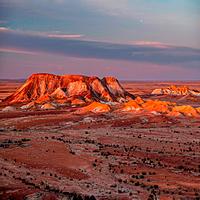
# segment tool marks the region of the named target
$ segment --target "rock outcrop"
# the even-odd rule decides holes
[[[195,108],[189,105],[181,105],[183,106],[178,105],[175,103],[166,101],[154,100],[145,100],[145,101],[140,98],[137,97],[135,100],[132,100],[125,103],[123,103],[122,108],[119,109],[119,111],[123,111],[128,112],[128,111],[139,112],[149,112],[153,114],[162,114],[175,117],[183,116],[196,117],[200,117],[200,108]]]
[[[183,96],[187,95],[200,96],[200,91],[196,90],[189,89],[188,87],[184,86],[182,86],[178,87],[173,85],[167,88],[162,88],[153,90],[151,94],[156,95],[171,95],[178,96],[182,95]]]
[[[97,102],[93,102],[87,106],[83,107],[79,110],[78,111],[79,114],[82,114],[90,112],[97,113],[102,113],[109,112],[111,109],[109,105]]]
[[[172,112],[177,112],[182,114],[186,116],[196,117],[199,116],[198,109],[195,108],[189,105],[185,105],[181,106],[177,106],[173,107]]]
[[[147,100],[146,102],[142,104],[143,109],[151,112],[153,111],[162,113],[166,113],[170,111],[168,110],[171,110],[173,106],[177,105],[174,103],[169,102],[165,101],[155,100]]]
[[[72,104],[82,104],[95,101],[100,102],[124,102],[135,98],[133,95],[124,90],[116,78],[112,77],[104,77],[102,80],[97,77],[90,77],[79,75],[64,75],[60,76],[51,74],[46,74],[42,73],[40,74],[34,74],[28,78],[26,82],[13,94],[9,96],[5,99],[3,101],[8,104],[21,103],[27,104],[27,108],[30,107],[28,103],[33,102],[40,104],[44,104],[53,102],[58,103],[59,101],[63,104],[67,103]]]
[[[142,109],[142,104],[144,103],[144,99],[143,101],[140,97],[138,97],[134,100],[131,100],[123,104],[122,111],[138,111]]]
[[[11,112],[16,111],[16,108],[12,106],[8,106],[4,108],[3,107],[2,112]]]
[[[35,102],[31,102],[29,103],[24,105],[20,107],[22,110],[28,110],[26,109],[36,108],[37,104]]]
[[[40,107],[42,108],[40,109],[47,110],[52,110],[56,109],[56,105],[55,107],[54,105],[50,103],[46,103]]]

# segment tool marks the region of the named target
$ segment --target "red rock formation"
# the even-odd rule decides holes
[[[112,77],[104,77],[102,80],[104,84],[105,85],[106,85],[110,93],[111,94],[114,101],[122,102],[126,101],[127,97],[129,97],[129,100],[134,99],[132,95],[131,97],[130,94],[126,91],[124,89],[119,83],[119,82],[116,78]]]
[[[62,100],[62,102],[70,102],[75,100],[73,99],[81,99],[82,102],[90,102],[94,101],[103,102],[118,102],[125,101],[130,99],[134,99],[134,96],[129,93],[125,91],[119,83],[118,80],[112,77],[106,77],[101,80],[97,77],[90,77],[78,75],[65,75],[61,76],[50,74],[46,74],[34,74],[27,79],[27,80],[16,92],[5,99],[4,102],[11,104],[16,103],[22,102],[24,103],[34,101],[39,104],[39,103],[43,104],[49,102]]]
[[[147,100],[145,101],[140,98],[137,97],[135,100],[132,100],[127,102],[123,104],[121,109],[119,110],[122,111],[126,111],[124,112],[131,111],[135,111],[133,112],[141,111],[145,111],[157,114],[165,114],[169,116],[176,117],[180,116],[199,117],[200,115],[200,108],[195,108],[189,105],[185,105],[179,106],[175,103],[171,102],[155,100]]]
[[[41,109],[46,110],[52,110],[57,108],[52,104],[50,103],[45,103],[45,104],[41,106]]]
[[[133,110],[137,111],[141,109],[141,107],[135,100],[131,100],[126,103],[124,103],[122,110],[123,111],[129,111]]]
[[[98,113],[100,113],[109,112],[111,109],[109,105],[97,102],[93,102],[87,106],[84,107],[77,111],[77,113],[82,114],[89,112]]]
[[[180,87],[172,85],[173,86],[167,87],[169,88],[165,88],[157,89],[153,90],[151,94],[157,95],[161,95],[163,94],[168,95],[172,95],[176,96],[181,95],[187,95],[200,96],[200,91],[189,89],[188,87],[184,86],[180,86]]]
[[[179,112],[177,111],[176,111],[169,111],[167,115],[167,116],[174,117],[179,117],[183,115]]]
[[[143,109],[147,110],[148,111],[154,111],[162,113],[166,113],[169,112],[169,111],[172,107],[173,106],[176,104],[174,103],[164,101],[154,100],[148,100],[143,104],[142,105]]]
[[[186,116],[190,116],[195,117],[199,116],[198,111],[198,110],[193,107],[189,105],[185,105],[181,106],[175,106],[172,110],[173,112],[177,112],[181,113]]]

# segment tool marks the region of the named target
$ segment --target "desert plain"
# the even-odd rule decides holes
[[[43,200],[66,199],[94,199],[105,200],[158,199],[162,200],[179,199],[200,199],[200,116],[168,115],[157,112],[127,110],[121,112],[119,104],[108,112],[77,112],[83,106],[65,107],[58,109],[34,110],[16,110],[9,112],[0,111],[0,199],[4,200],[9,199],[39,199]],[[171,85],[186,86],[192,89],[200,90],[200,81],[186,82],[145,82],[121,81],[121,84],[126,91],[145,100],[157,100],[174,102],[180,105],[189,105],[196,108],[200,106],[200,98],[188,95],[177,96],[169,95],[151,95],[152,90],[159,88],[165,88]],[[17,90],[24,82],[20,81],[1,80],[0,85],[0,99],[2,100]],[[5,105],[2,101],[0,105],[1,111]]]

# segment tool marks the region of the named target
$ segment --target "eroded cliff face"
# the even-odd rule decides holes
[[[117,79],[113,77],[104,77],[102,80],[97,77],[91,77],[79,75],[64,75],[60,76],[51,74],[32,74],[27,80],[15,93],[7,97],[4,102],[11,104],[18,103],[32,102],[34,101],[38,103],[51,102],[57,101],[57,102],[61,101],[70,103],[74,101],[85,102],[91,102],[95,101],[100,102],[124,102],[135,98],[133,95],[124,90]]]

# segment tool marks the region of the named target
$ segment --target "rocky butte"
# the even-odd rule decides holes
[[[82,105],[87,103],[96,102],[112,103],[113,102],[123,102],[136,98],[131,94],[129,93],[122,87],[117,79],[113,77],[104,77],[102,80],[94,76],[90,77],[81,75],[64,75],[60,76],[51,74],[42,73],[40,74],[35,74],[31,75],[21,87],[14,93],[3,100],[4,103],[11,104],[21,103],[25,104],[20,108],[24,109],[32,107],[39,104],[42,105],[41,108],[52,108],[56,106],[65,105]]]

